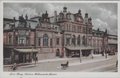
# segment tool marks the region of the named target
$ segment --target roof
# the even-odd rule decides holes
[[[90,46],[67,46],[66,48],[70,50],[92,50],[94,48]]]
[[[7,18],[3,18],[4,21],[13,21],[13,19]]]
[[[36,52],[38,52],[38,49],[16,49],[14,50],[22,53],[23,53]]]

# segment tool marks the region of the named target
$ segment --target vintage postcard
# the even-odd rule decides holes
[[[118,22],[119,2],[83,2],[77,1],[69,2],[71,1],[66,2],[62,1],[61,2],[55,1],[36,1],[38,2],[31,1],[27,2],[21,1],[22,2],[13,1],[9,2],[3,1],[1,4],[3,12],[2,21],[2,27],[1,25],[3,31],[1,31],[3,37],[1,37],[3,40],[2,44],[3,49],[2,54],[2,62],[3,60],[2,67],[2,78],[39,78],[65,78],[69,78],[78,77],[76,78],[84,77],[85,73],[87,76],[87,78],[91,78],[89,75],[96,78],[104,77],[106,78],[111,77],[120,77],[118,67],[118,56],[119,52],[118,47]],[[99,73],[101,75],[98,77]]]

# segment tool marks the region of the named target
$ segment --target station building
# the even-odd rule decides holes
[[[114,44],[108,43],[112,41],[109,41],[109,39],[114,39],[114,41],[117,41],[117,35],[116,38],[110,38],[107,32],[107,30],[104,31],[96,30],[93,29],[92,19],[93,18],[89,17],[88,13],[84,13],[84,18],[82,14],[81,15],[81,10],[78,10],[78,12],[74,14],[68,11],[67,12],[67,7],[63,7],[63,11],[62,11],[59,13],[58,14],[56,10],[54,13],[54,16],[49,16],[49,14],[47,11],[40,16],[36,16],[28,19],[28,17],[26,14],[25,16],[21,15],[18,19],[14,18],[12,19],[6,18],[2,19],[4,20],[3,29],[4,29],[3,34],[3,39],[4,52],[3,50],[4,56],[4,61],[6,65],[6,59],[7,61],[8,59],[7,63],[11,63],[15,62],[20,63],[32,62],[36,56],[39,60],[46,59],[56,58],[61,57],[61,58],[64,57],[83,56],[88,56],[92,53],[97,54],[101,54],[101,52],[104,52],[108,50],[108,45],[113,46],[115,46],[115,49],[117,49],[117,43]]]

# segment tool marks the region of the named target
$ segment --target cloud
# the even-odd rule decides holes
[[[57,12],[58,13],[63,10],[64,5],[65,6],[68,7],[68,11],[70,11],[72,13],[77,13],[80,8],[82,12],[82,16],[84,17],[84,13],[85,15],[86,11],[89,15],[89,17],[92,17],[93,24],[95,29],[100,28],[102,30],[108,29],[109,33],[116,34],[117,34],[117,27],[118,29],[117,24],[117,3],[74,3],[70,2],[72,3],[4,3],[4,17],[12,18],[14,17],[18,17],[18,16],[23,14],[24,15],[28,14],[29,18],[37,15],[43,15],[41,14],[46,12],[46,9],[49,14],[49,16],[53,16],[54,14],[55,9]]]
[[[25,14],[29,15],[27,16],[29,17],[33,17],[38,15],[38,12],[37,14],[36,9],[26,8],[24,8],[20,10],[20,15]]]
[[[19,13],[11,8],[9,7],[8,7],[4,9],[4,17],[11,18],[20,16],[19,15]]]

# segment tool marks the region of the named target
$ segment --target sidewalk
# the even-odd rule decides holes
[[[73,58],[69,58],[65,57],[66,58],[59,58],[49,59],[43,60],[39,60],[38,63],[47,62],[62,61],[65,60],[63,61],[69,60],[73,60],[80,59],[79,57],[74,58],[73,56]],[[104,56],[98,55],[93,55],[94,58],[93,59],[97,57],[101,57],[104,58]],[[89,56],[87,57],[82,57],[81,59],[92,58],[93,57]],[[35,61],[31,62],[34,63],[34,62]]]
[[[66,62],[67,61],[71,62],[71,61],[78,62],[79,64],[83,64],[83,63],[95,62],[109,59],[114,56],[108,56],[108,58],[106,59],[105,56],[101,56],[101,55],[93,55],[93,60],[91,56],[88,56],[88,57],[81,57],[82,62],[80,63],[80,58],[79,57],[76,57],[76,58],[67,58],[65,57],[65,58],[54,58],[54,59],[45,59],[45,60],[40,60],[37,62],[38,65],[39,63],[45,63],[45,62],[59,62],[60,61],[60,62]],[[35,62],[34,61],[32,63],[20,63],[20,64],[18,64],[18,66],[26,67],[25,66],[32,66],[35,65]],[[9,67],[13,65],[4,65],[4,67]],[[75,65],[75,63],[73,65]],[[72,63],[71,63],[72,64]]]
[[[61,58],[51,59],[43,60],[39,60],[37,64],[49,62],[59,62],[66,63],[66,61],[69,61],[70,65],[69,63],[69,66],[73,66],[77,65],[86,64],[97,62],[103,61],[107,60],[112,59],[113,56],[108,56],[110,57],[106,58],[103,56],[99,55],[95,55],[93,59],[90,57],[83,57],[81,58],[82,60],[80,64],[80,58]],[[35,63],[36,62],[32,62],[32,64],[24,66],[20,66],[23,67],[32,67],[36,66]],[[57,68],[61,68],[59,67],[61,66],[57,67]]]

